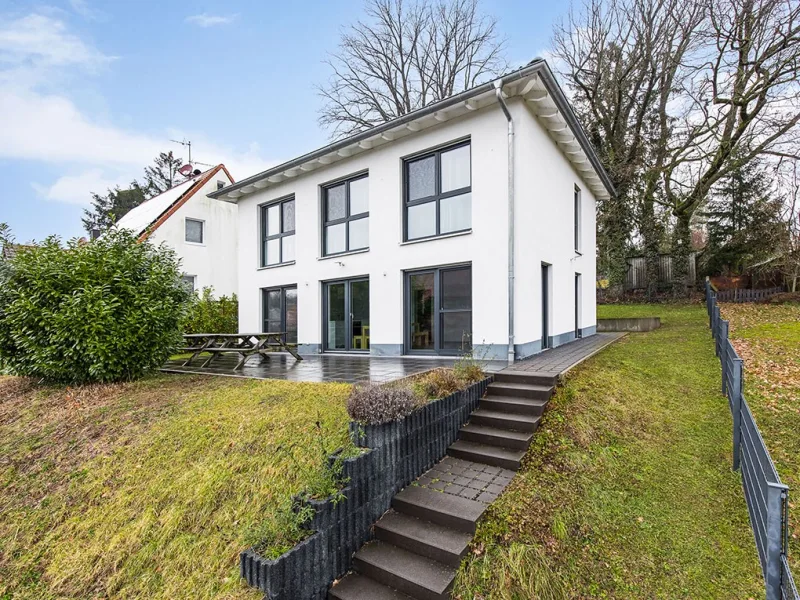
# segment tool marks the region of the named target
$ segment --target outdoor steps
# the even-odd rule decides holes
[[[496,466],[511,470],[518,470],[525,454],[527,450],[519,450],[504,448],[496,446],[476,443],[462,440],[458,440],[448,448],[448,454],[454,457],[475,462]]]
[[[471,424],[479,425],[522,432],[534,432],[537,428],[541,417],[503,411],[497,411],[480,408],[472,413],[470,419]]]
[[[389,510],[375,525],[375,535],[377,539],[416,553],[452,567],[458,567],[462,558],[466,555],[468,546],[471,539],[471,534],[463,532],[392,510]]]
[[[449,598],[458,567],[475,532],[477,522],[486,509],[486,503],[412,484],[394,496],[391,509],[376,523],[374,529],[375,539],[364,545],[353,557],[353,571],[331,588],[328,598],[340,600],[436,600]],[[511,470],[518,470],[557,382],[555,376],[515,372],[501,372],[496,374],[478,408],[459,432],[459,439],[448,448],[448,454],[458,459]]]

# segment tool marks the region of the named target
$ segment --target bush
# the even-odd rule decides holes
[[[224,295],[215,300],[213,296],[213,288],[205,286],[199,296],[195,296],[184,327],[184,333],[238,333],[238,301],[235,293],[229,297]]]
[[[800,292],[784,292],[775,294],[761,301],[761,303],[772,304],[789,304],[800,303]]]
[[[453,370],[441,368],[430,371],[422,375],[416,382],[425,398],[432,399],[444,398],[464,388],[465,386],[464,382],[459,379]]]
[[[347,402],[347,410],[351,419],[360,423],[375,425],[402,419],[413,411],[417,404],[417,400],[412,390],[406,387],[381,385],[369,383],[355,385],[352,390]]]
[[[0,360],[8,371],[15,374],[71,383],[108,382],[134,379],[162,365],[180,342],[181,325],[185,318],[191,295],[181,280],[178,260],[173,251],[164,246],[156,247],[149,242],[138,243],[134,235],[126,231],[113,231],[90,243],[73,240],[63,249],[57,237],[50,237],[40,246],[21,249],[0,274]]]

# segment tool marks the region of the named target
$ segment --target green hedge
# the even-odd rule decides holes
[[[184,329],[184,333],[238,333],[238,302],[236,293],[229,297],[224,295],[216,299],[213,296],[213,288],[207,287],[202,290],[199,296],[195,296]]]
[[[23,249],[0,270],[0,360],[8,371],[14,374],[72,383],[101,382],[132,380],[162,365],[180,343],[181,326],[186,317],[192,295],[180,279],[180,264],[173,251],[163,245],[158,247],[149,242],[140,243],[128,231],[113,231],[92,242],[71,240],[64,249],[56,237],[49,238],[40,246]]]

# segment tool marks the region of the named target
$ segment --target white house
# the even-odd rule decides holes
[[[234,204],[219,202],[210,198],[208,194],[234,184],[234,180],[224,165],[220,164],[204,172],[197,171],[183,182],[131,210],[118,221],[117,227],[129,229],[138,235],[140,240],[149,239],[156,244],[164,242],[176,251],[181,260],[185,280],[196,290],[212,286],[216,297],[238,293],[237,271],[238,249],[238,207]]]
[[[215,198],[239,205],[239,331],[286,331],[290,342],[298,341],[300,352],[368,352],[375,355],[458,354],[471,346],[479,357],[514,360],[595,332],[595,202],[614,190],[545,61],[537,60],[516,72],[294,159],[211,194]]]

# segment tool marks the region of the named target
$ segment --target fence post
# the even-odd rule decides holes
[[[727,392],[728,349],[727,345],[729,326],[729,322],[724,320],[720,320],[719,327],[719,335],[717,340],[718,348],[718,354],[721,363],[722,379],[721,391],[724,396]]]
[[[733,470],[738,471],[740,467],[741,446],[741,410],[743,391],[743,360],[739,358],[735,358],[732,362],[732,389],[727,390],[730,395],[733,424]]]
[[[783,504],[787,486],[772,482],[767,482],[767,515],[766,542],[767,540],[765,579],[767,600],[781,600],[782,594],[781,590],[782,570],[781,558],[783,550]]]

